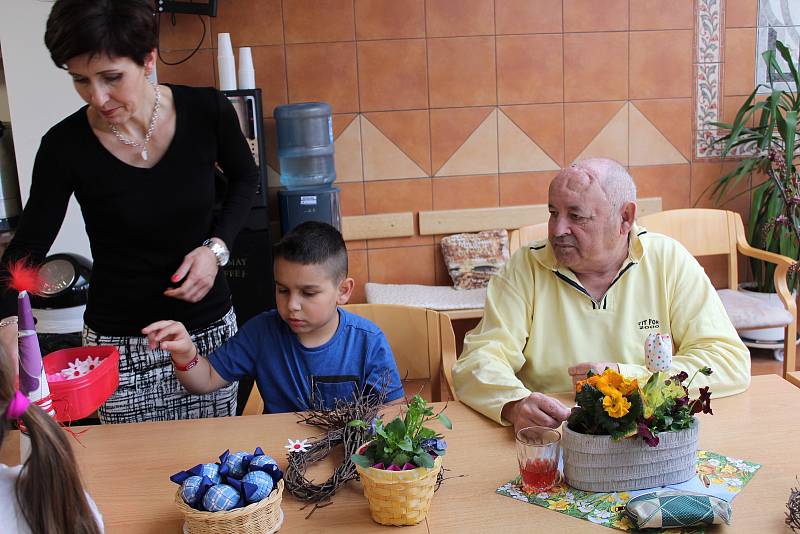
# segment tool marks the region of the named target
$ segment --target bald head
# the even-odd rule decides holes
[[[627,256],[628,236],[636,216],[636,192],[634,182],[623,166],[613,160],[602,158],[593,158],[579,161],[562,170],[551,183],[549,189],[549,209],[548,236],[558,262],[579,274],[593,272],[613,272]]]
[[[588,186],[595,182],[602,189],[614,213],[618,212],[621,207],[628,203],[636,201],[636,188],[632,178],[623,166],[611,159],[605,158],[588,158],[574,163],[562,171],[558,176],[566,178],[576,185],[581,184]]]

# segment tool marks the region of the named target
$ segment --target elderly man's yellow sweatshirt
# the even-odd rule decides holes
[[[527,397],[532,392],[563,392],[573,390],[567,368],[581,362],[618,361],[622,374],[644,380],[650,375],[644,366],[644,344],[648,335],[655,332],[671,334],[674,348],[673,367],[691,375],[702,366],[710,366],[714,372],[709,378],[699,374],[692,383],[692,389],[710,384],[713,398],[743,392],[750,383],[750,355],[732,325],[716,292],[702,268],[686,249],[671,238],[634,226],[630,236],[629,255],[603,298],[595,301],[583,287],[573,272],[557,263],[551,247],[546,240],[534,243],[517,251],[501,272],[490,280],[483,319],[465,338],[463,353],[453,367],[455,389],[461,400],[497,422],[501,422],[501,410],[506,403]]]

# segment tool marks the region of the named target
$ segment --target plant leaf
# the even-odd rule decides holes
[[[790,50],[786,47],[784,43],[780,41],[776,41],[776,47],[785,61],[788,65],[796,88],[800,88],[800,78],[798,78],[798,72],[794,64],[794,60],[791,56]],[[791,107],[796,107],[797,101],[795,97],[790,96],[793,106]]]
[[[785,121],[786,132],[783,138],[784,142],[784,147],[787,169],[790,174],[793,168],[794,152],[793,148],[795,144],[798,120],[798,112],[793,110],[786,112]]]
[[[395,442],[399,442],[405,437],[406,433],[406,426],[403,420],[398,417],[389,423],[386,427],[386,431],[394,438]]]
[[[446,427],[447,429],[451,430],[452,428],[452,422],[445,414],[441,413],[437,416],[442,425]]]
[[[414,449],[414,447],[410,437],[406,435],[402,440],[398,441],[397,446],[401,449],[408,452],[412,452]]]
[[[413,459],[414,464],[421,467],[431,468],[434,467],[434,459],[426,452],[422,452],[414,456]]]
[[[372,464],[369,459],[365,456],[358,454],[352,454],[350,458],[353,463],[358,465],[362,467],[371,467]]]

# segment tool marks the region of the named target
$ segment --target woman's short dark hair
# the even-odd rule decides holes
[[[147,54],[157,46],[158,40],[154,10],[149,0],[57,0],[48,18],[44,40],[54,62],[60,68],[64,68],[67,61],[82,54],[99,55],[106,55],[110,57],[128,57],[139,65],[144,65]]]

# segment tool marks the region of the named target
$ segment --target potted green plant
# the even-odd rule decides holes
[[[743,192],[752,191],[751,211],[748,226],[748,240],[753,247],[777,253],[797,261],[800,248],[800,188],[795,160],[798,149],[798,118],[800,106],[797,90],[800,85],[800,78],[788,48],[778,40],[775,47],[788,67],[788,74],[780,63],[774,49],[761,54],[767,66],[769,84],[759,84],[740,107],[732,123],[714,123],[718,127],[726,129],[728,133],[715,141],[723,144],[722,155],[742,158],[734,169],[717,180],[711,187],[711,196],[718,202],[737,196],[731,194],[743,180],[747,180],[749,187]],[[759,293],[775,294],[774,275],[776,265],[758,260],[750,260],[754,276],[753,289]],[[762,333],[760,339],[778,340],[783,338],[782,327]],[[792,270],[787,281],[790,290],[795,292],[798,284],[797,272]],[[781,305],[777,295],[762,298]]]
[[[361,447],[351,458],[360,476],[373,520],[381,524],[396,525],[407,525],[419,523],[426,517],[441,468],[441,458],[445,453],[447,446],[443,436],[431,429],[424,426],[428,421],[437,420],[448,429],[453,428],[450,420],[441,412],[436,414],[419,395],[415,395],[408,403],[406,412],[385,425],[381,418],[376,418],[371,425],[372,439]],[[351,421],[350,426],[367,426],[363,420]]]

